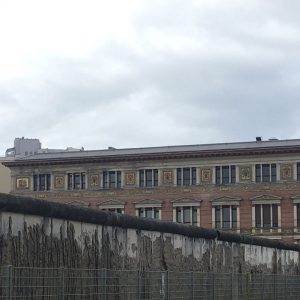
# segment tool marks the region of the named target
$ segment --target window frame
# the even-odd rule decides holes
[[[86,185],[87,178],[86,174],[86,172],[71,172],[67,173],[67,189],[70,190],[86,190],[87,183]]]
[[[139,175],[139,187],[146,188],[156,187],[159,186],[159,173],[158,169],[140,169],[138,173]]]
[[[118,170],[110,170],[108,171],[103,171],[102,174],[102,188],[105,189],[118,189],[122,188],[122,171]]]
[[[278,180],[277,172],[278,168],[277,163],[258,163],[254,165],[255,169],[255,182],[258,183],[266,183],[277,182]]]
[[[171,202],[173,205],[173,220],[174,222],[186,225],[197,226],[199,227],[201,223],[200,214],[201,210],[200,205],[201,207],[201,200],[191,199],[178,199],[176,200]],[[189,210],[189,221],[185,221],[184,212],[185,211],[186,211]]]
[[[237,180],[236,171],[237,168],[236,165],[221,165],[215,167],[215,183],[218,184],[222,185],[223,184],[235,184]],[[224,176],[226,175],[227,168],[228,170],[228,176]],[[228,178],[229,179],[225,182],[224,178]]]
[[[180,168],[176,168],[176,185],[179,186],[192,186],[197,184],[197,168],[195,167],[184,167]]]
[[[33,174],[33,191],[39,191],[37,192],[43,191],[43,192],[52,190],[51,189],[51,187],[52,177],[50,173],[41,173],[37,174]]]

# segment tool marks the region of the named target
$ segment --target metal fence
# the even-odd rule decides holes
[[[114,300],[120,299],[129,300],[138,299],[159,300],[186,299],[200,300],[204,299],[213,300],[228,299],[245,300],[300,299],[300,276],[296,276],[269,274],[233,274],[188,272],[152,271],[135,271],[98,269],[94,270],[88,269],[65,269],[25,268],[5,266],[1,268],[0,280],[0,299],[56,299],[60,300],[83,299]]]

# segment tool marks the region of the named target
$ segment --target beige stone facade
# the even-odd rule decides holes
[[[4,158],[0,158],[0,193],[9,193],[11,190],[11,180],[10,169],[6,167],[1,163],[8,160]]]
[[[153,218],[224,230],[230,230],[260,236],[297,242],[300,238],[300,140],[259,142],[223,144],[114,150],[88,151],[73,153],[39,155],[5,164],[11,169],[11,179],[12,193],[26,195],[42,199],[78,205]]]

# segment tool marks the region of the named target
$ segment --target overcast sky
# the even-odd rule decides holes
[[[6,148],[12,147],[15,137],[39,138],[45,148],[85,147],[85,149],[101,149],[110,146],[123,148],[168,145],[245,141],[254,140],[257,135],[265,139],[276,137],[281,139],[300,138],[300,1],[294,0],[118,0],[19,0],[0,0],[0,155],[4,155]]]

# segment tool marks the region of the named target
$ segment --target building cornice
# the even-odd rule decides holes
[[[76,164],[99,163],[105,163],[110,162],[114,163],[121,162],[155,161],[183,159],[204,158],[234,157],[239,156],[255,156],[270,155],[287,154],[300,153],[300,146],[283,146],[279,147],[272,147],[252,148],[208,150],[194,151],[163,152],[149,153],[122,154],[106,155],[84,156],[70,157],[42,158],[35,158],[29,159],[29,158],[3,162],[3,165],[10,167],[34,166],[51,165],[63,165]]]

